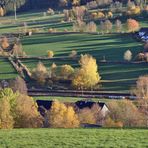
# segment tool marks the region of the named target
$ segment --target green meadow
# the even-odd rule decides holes
[[[0,80],[7,79],[15,78],[17,75],[17,73],[13,67],[10,63],[7,58],[0,57]]]
[[[74,147],[81,148],[83,147],[88,148],[117,148],[121,147],[128,148],[147,148],[148,146],[148,141],[147,137],[148,133],[148,130],[140,129],[16,129],[12,130],[1,130],[0,133],[0,147],[3,148],[44,148],[42,147],[49,148],[55,148],[53,147],[59,148],[63,147],[66,148],[70,148]]]

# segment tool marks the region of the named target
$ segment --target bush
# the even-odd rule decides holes
[[[48,56],[48,58],[52,58],[54,55],[53,51],[49,50],[48,52],[47,50]]]
[[[76,50],[72,50],[70,54],[69,53],[69,57],[74,58],[77,56],[77,51]]]
[[[60,76],[65,79],[70,79],[68,78],[72,77],[73,73],[74,75],[74,71],[73,67],[72,67],[69,65],[62,65],[60,73]]]
[[[17,91],[22,94],[27,94],[27,87],[26,83],[22,78],[18,76],[15,80],[11,80],[10,82],[10,86],[14,92],[18,92]]]
[[[48,124],[50,127],[57,128],[72,128],[79,127],[79,122],[78,117],[75,112],[73,108],[74,107],[68,106],[67,108],[64,104],[57,101],[54,101],[50,110],[49,112],[48,110],[47,116]]]
[[[124,54],[124,60],[129,61],[131,61],[132,57],[132,52],[129,50],[127,50]]]
[[[106,127],[118,127],[122,128],[123,127],[123,123],[120,121],[114,122],[109,116],[105,121],[103,126]]]
[[[7,37],[3,37],[1,41],[1,46],[4,50],[5,49],[9,47],[9,43]]]
[[[143,126],[144,122],[143,124],[143,116],[139,111],[137,107],[132,103],[132,101],[127,100],[123,100],[121,101],[113,101],[108,104],[111,119],[113,119],[113,121],[118,122],[122,122],[124,127],[132,127]]]
[[[90,110],[92,109],[86,108],[82,109],[81,109],[78,114],[79,120],[81,124],[96,124],[96,120],[92,111]]]

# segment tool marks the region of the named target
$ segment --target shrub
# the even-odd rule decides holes
[[[105,14],[102,12],[98,12],[97,16],[100,20],[101,19],[105,18]]]
[[[129,61],[131,61],[132,57],[132,52],[129,50],[127,50],[124,54],[124,60]]]
[[[80,20],[76,20],[78,21],[74,22],[73,27],[73,31],[75,31],[84,32],[86,28],[86,23]]]
[[[57,101],[54,101],[50,110],[49,112],[48,110],[47,117],[48,123],[50,127],[59,128],[72,128],[79,127],[79,122],[78,117],[75,112],[73,108],[73,107],[68,106],[67,108],[64,104]]]
[[[9,43],[7,37],[3,37],[1,41],[1,46],[4,50],[5,49],[9,47]]]
[[[142,121],[143,117],[141,113],[140,113],[138,109],[132,102],[132,101],[127,100],[123,100],[121,101],[113,101],[108,104],[111,119],[113,119],[113,121],[118,122],[119,122],[119,121],[123,123],[123,126],[128,127],[144,126],[143,125],[143,119]]]
[[[54,15],[54,10],[50,8],[47,10],[47,14],[52,15]]]
[[[54,55],[53,51],[49,50],[48,52],[47,50],[48,56],[48,58],[52,58]]]
[[[122,128],[123,127],[123,123],[120,121],[116,121],[118,122],[113,121],[109,116],[105,121],[103,126],[106,127],[117,127]]]
[[[18,78],[17,76],[15,80],[11,80],[10,82],[10,86],[13,91],[13,92],[17,92],[17,91],[21,94],[27,94],[27,87],[26,83],[22,78],[18,76]]]
[[[77,51],[76,50],[72,50],[70,54],[69,53],[69,57],[74,58],[77,56]]]
[[[96,124],[96,120],[92,111],[90,110],[92,109],[86,108],[82,109],[81,109],[78,114],[79,120],[81,124]]]
[[[68,65],[62,65],[60,73],[60,76],[65,79],[69,79],[74,73],[74,70],[72,66]]]

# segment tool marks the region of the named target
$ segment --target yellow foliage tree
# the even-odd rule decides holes
[[[70,75],[71,77],[74,72],[74,70],[72,66],[68,65],[62,65],[60,75],[65,79],[71,78],[70,77]]]
[[[25,95],[19,95],[16,100],[15,115],[16,113],[15,119],[14,117],[15,121],[15,127],[24,128],[34,128],[41,127],[42,123],[42,121],[43,121],[41,116],[39,112],[38,111],[37,105],[34,101],[33,98],[30,97]]]
[[[52,58],[54,55],[53,51],[49,50],[48,52],[47,50],[48,56],[48,58]]]
[[[13,128],[14,123],[13,116],[11,114],[11,107],[9,101],[6,97],[4,97],[0,99],[0,128],[5,129],[9,129]]]
[[[74,107],[66,107],[66,105],[57,101],[54,101],[50,110],[47,115],[48,122],[50,127],[59,128],[72,128],[79,127],[79,122],[78,117],[75,112],[73,108]]]
[[[95,60],[92,56],[85,54],[86,55],[81,55],[81,59],[80,59],[79,63],[81,67],[81,68],[76,71],[72,83],[73,86],[78,89],[86,89],[94,87],[99,81],[101,79],[97,70],[98,70],[98,65],[97,67],[96,58]]]

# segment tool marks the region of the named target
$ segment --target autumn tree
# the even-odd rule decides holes
[[[74,73],[74,68],[71,66],[66,64],[61,66],[60,76],[65,79],[69,79],[71,76],[72,78],[72,76]]]
[[[73,31],[75,31],[84,32],[86,28],[86,23],[84,21],[78,20],[74,22],[73,25]]]
[[[129,61],[131,61],[132,57],[132,52],[130,50],[126,50],[128,51],[125,51],[124,56],[124,60]]]
[[[11,85],[9,85],[11,89],[15,92],[17,92],[17,91],[22,94],[27,94],[27,86],[25,81],[23,80],[25,79],[23,79],[19,76],[17,77],[13,80],[11,80],[9,84]]]
[[[110,20],[106,20],[104,23],[104,26],[107,33],[111,31],[112,29],[112,24]]]
[[[89,32],[96,32],[97,31],[97,27],[95,23],[93,21],[89,22],[86,26],[86,31]]]
[[[81,124],[87,124],[85,123],[90,124],[96,124],[100,125],[102,124],[103,116],[101,112],[101,109],[97,103],[96,103],[90,108],[84,108],[79,110],[78,112],[78,116]]]
[[[4,16],[4,10],[1,6],[0,9],[0,16]]]
[[[33,98],[25,95],[20,94],[22,95],[19,95],[16,99],[16,106],[14,112],[15,110],[15,114],[14,121],[15,119],[15,124],[14,126],[18,128],[34,128],[41,127],[43,123],[43,119],[38,111],[38,109],[37,105],[34,101]]]
[[[14,122],[11,112],[11,107],[9,101],[6,97],[2,97],[4,98],[0,98],[0,128],[3,129],[8,129],[13,128],[14,124]]]
[[[54,52],[50,50],[48,52],[47,50],[48,58],[52,58],[54,56]]]
[[[123,123],[123,126],[128,127],[130,127],[143,126],[144,122],[143,124],[143,116],[139,111],[137,107],[132,103],[132,101],[127,100],[124,100],[120,101],[113,101],[108,104],[111,119],[113,119],[113,121],[118,122],[119,122],[119,121]]]
[[[80,66],[80,68],[76,71],[73,79],[72,82],[73,87],[77,88],[78,89],[85,89],[92,88],[100,81],[100,77],[98,71],[98,67],[96,61],[97,60],[92,57],[92,56],[85,54],[86,55],[81,55],[81,58],[79,62]]]
[[[11,52],[13,56],[17,57],[20,56],[26,56],[26,54],[23,50],[22,44],[19,42],[18,42],[14,44],[12,50],[12,52]]]
[[[81,109],[78,114],[79,120],[81,124],[96,124],[96,120],[94,115],[92,111],[90,110],[92,109],[86,108],[82,109]]]
[[[68,106],[68,107],[62,103],[58,102],[59,101],[54,101],[50,110],[49,112],[48,110],[47,117],[48,123],[50,127],[57,128],[72,128],[79,127],[79,122],[78,117],[75,112],[73,108],[74,107]]]
[[[122,28],[122,24],[120,20],[116,20],[115,22],[115,26],[116,32],[121,32]]]
[[[50,78],[52,78],[56,77],[57,73],[56,75],[57,67],[57,65],[55,63],[52,63],[51,67],[50,65],[50,73],[49,71]]]
[[[76,50],[72,50],[70,54],[69,53],[69,57],[74,58],[77,56],[77,51]]]
[[[4,50],[5,49],[9,47],[9,42],[7,37],[3,37],[1,41],[1,46]]]
[[[32,74],[32,78],[36,80],[39,84],[44,84],[46,79],[48,75],[48,72],[46,68],[42,62],[40,62],[36,65],[38,66],[34,69],[33,68]]]
[[[129,32],[133,32],[138,30],[140,26],[138,21],[137,21],[133,19],[128,19],[126,25],[127,23],[127,28]]]

